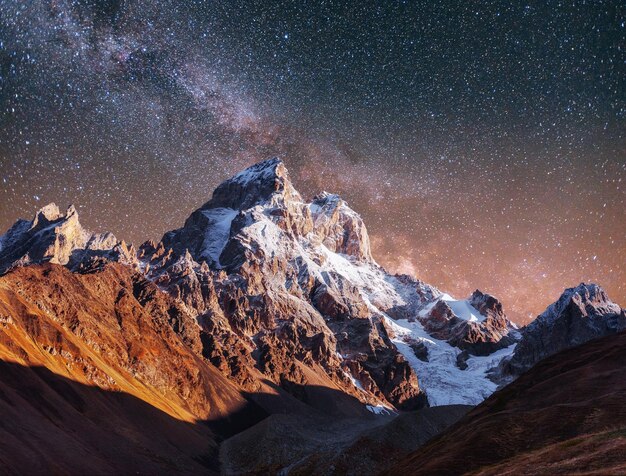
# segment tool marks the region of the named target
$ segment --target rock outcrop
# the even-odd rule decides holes
[[[235,386],[198,356],[201,347],[198,325],[179,302],[162,292],[142,275],[121,264],[111,263],[100,270],[86,274],[74,273],[61,266],[46,263],[12,270],[0,278],[0,358],[25,365],[39,365],[88,385],[95,385],[105,390],[125,392],[145,401],[177,418],[189,421],[223,417],[247,403]]]
[[[437,301],[429,312],[419,318],[424,327],[432,336],[446,341],[451,345],[463,350],[472,355],[485,356],[514,344],[520,338],[515,325],[509,321],[503,311],[502,304],[494,297],[476,290],[463,305],[471,311],[475,311],[469,318],[462,312],[455,313],[450,302],[458,303],[458,301],[442,299]]]

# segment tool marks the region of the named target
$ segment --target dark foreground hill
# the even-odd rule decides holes
[[[564,351],[541,362],[513,383],[494,394],[441,436],[419,450],[394,467],[388,474],[410,474],[414,475],[459,474],[626,474],[626,332],[589,342],[581,346]]]

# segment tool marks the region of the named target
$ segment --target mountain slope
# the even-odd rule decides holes
[[[84,385],[53,373],[43,367],[28,367],[0,361],[0,451],[0,466],[4,475],[95,474],[217,474],[216,445],[214,437],[208,426],[181,421],[126,393],[106,391],[94,386]]]
[[[220,447],[220,460],[224,463],[222,467],[223,474],[314,474],[318,475],[345,474],[353,475],[374,474],[398,461],[461,418],[472,407],[459,405],[427,408],[383,418],[337,420],[323,416],[304,418],[292,415],[273,415],[247,430],[225,441]]]
[[[248,404],[237,388],[227,380],[213,367],[202,361],[192,349],[199,344],[190,339],[186,342],[172,329],[198,326],[180,305],[139,274],[121,264],[108,264],[104,269],[86,274],[73,273],[61,266],[49,263],[18,268],[0,278],[0,360],[27,366],[43,366],[57,374],[88,385],[95,385],[106,390],[127,392],[180,420],[219,419],[244,408]]]
[[[626,471],[626,404],[626,332],[608,336],[559,353],[540,362],[514,382],[494,394],[442,435],[394,467],[388,474],[522,474],[529,469],[534,474],[621,474]]]

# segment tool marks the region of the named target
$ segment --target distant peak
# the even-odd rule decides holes
[[[287,170],[281,159],[275,157],[270,159],[259,162],[249,167],[238,173],[223,183],[232,182],[237,183],[244,187],[257,183],[267,183],[272,182],[276,184],[276,189],[279,190],[289,179]]]
[[[313,203],[319,204],[330,203],[336,203],[342,201],[341,197],[339,195],[330,193],[326,191],[322,191],[313,197]]]
[[[586,301],[594,301],[596,300],[605,301],[609,300],[608,296],[602,287],[594,283],[585,283],[583,282],[575,287],[566,289],[562,294],[559,300],[568,300],[568,301],[576,295],[580,296],[581,300]]]
[[[612,302],[608,295],[602,287],[594,283],[581,283],[575,287],[565,289],[557,301],[550,305],[530,326],[545,320],[551,322],[563,314],[568,312],[568,309],[572,306],[581,310],[585,316],[593,309],[601,313],[619,313],[621,310],[620,306]]]

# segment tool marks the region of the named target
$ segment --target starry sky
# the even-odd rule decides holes
[[[566,288],[587,280],[602,284],[613,299],[626,307],[626,98],[625,88],[626,8],[621,1],[335,1],[270,1],[0,0],[0,229],[5,230],[19,217],[30,217],[45,203],[76,204],[84,225],[138,243],[181,225],[189,213],[207,200],[216,185],[245,166],[276,155],[284,159],[297,188],[309,198],[322,189],[341,194],[366,220],[376,259],[390,270],[412,274],[459,297],[479,288],[501,298],[510,317],[522,324],[540,312]]]

